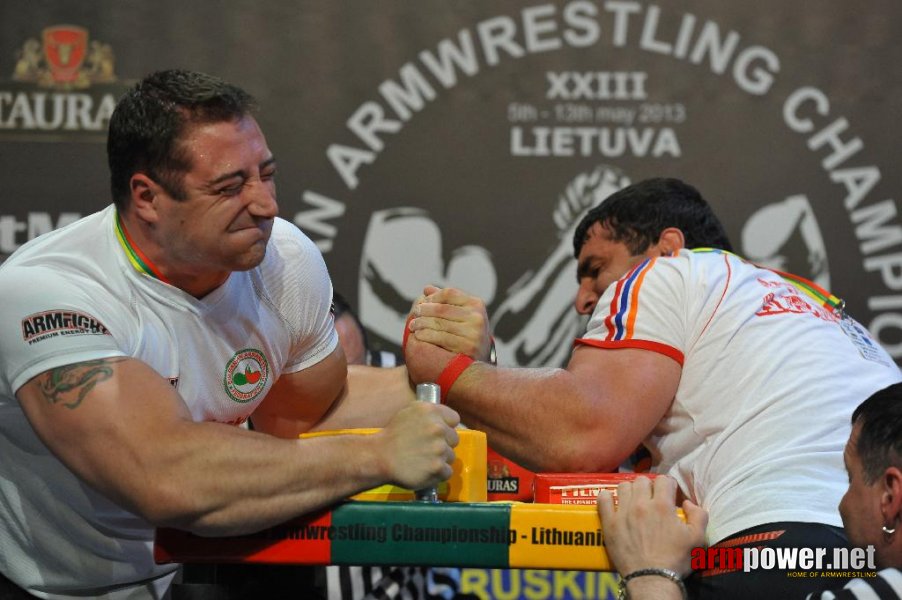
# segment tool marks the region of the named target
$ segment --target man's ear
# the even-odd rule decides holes
[[[675,227],[670,227],[663,230],[658,241],[657,246],[662,256],[675,254],[679,250],[685,248],[685,237],[682,231]]]
[[[133,174],[129,182],[130,190],[130,204],[137,217],[148,222],[154,222],[158,219],[157,212],[157,203],[155,202],[161,190],[160,186],[146,174],[138,172]]]
[[[896,467],[888,467],[884,472],[881,478],[882,487],[881,500],[881,510],[886,524],[894,524],[902,520],[902,471]]]

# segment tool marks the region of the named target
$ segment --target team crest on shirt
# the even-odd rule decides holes
[[[246,403],[256,398],[265,388],[269,375],[268,361],[262,352],[256,349],[249,348],[238,351],[227,363],[223,381],[225,389],[231,399],[240,403]]]

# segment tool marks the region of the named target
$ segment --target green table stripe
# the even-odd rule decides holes
[[[348,502],[332,511],[333,538],[331,560],[337,564],[378,564],[383,558],[385,564],[402,565],[505,567],[509,566],[509,548],[512,538],[510,527],[510,505],[503,504],[449,503],[438,505],[415,502]]]

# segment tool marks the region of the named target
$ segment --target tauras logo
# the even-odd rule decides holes
[[[0,91],[0,130],[14,130],[40,132],[49,131],[75,132],[82,131],[102,134],[105,130],[115,106],[115,95],[106,94],[99,98],[86,94],[30,92]]]
[[[499,478],[487,478],[487,491],[490,493],[517,493],[519,490],[519,478],[515,477],[503,477]]]
[[[97,319],[89,315],[80,312],[61,310],[54,310],[33,314],[22,320],[22,330],[23,340],[29,343],[57,335],[110,335],[109,330]]]
[[[19,52],[13,76],[13,80],[37,83],[40,87],[60,89],[86,88],[93,83],[115,82],[113,51],[110,45],[95,40],[91,40],[87,29],[72,25],[57,25],[44,28],[40,41],[34,38],[27,39]]]
[[[98,142],[102,140],[118,96],[124,91],[124,87],[116,84],[113,49],[110,45],[91,38],[87,29],[73,25],[55,25],[44,28],[39,37],[27,38],[18,53],[12,76],[13,84],[0,89],[0,135],[8,138],[10,132],[18,133],[18,138],[41,139],[49,133],[95,133]]]

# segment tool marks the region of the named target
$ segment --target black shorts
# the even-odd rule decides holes
[[[759,600],[766,598],[793,600],[803,600],[809,593],[820,590],[841,588],[852,576],[834,577],[832,571],[829,577],[814,576],[800,569],[778,570],[755,569],[748,572],[742,569],[709,569],[696,571],[685,581],[691,598],[706,600]],[[848,542],[843,529],[823,524],[791,522],[775,522],[747,529],[715,544],[711,548],[826,548],[828,556],[833,556],[833,548],[848,548]]]

